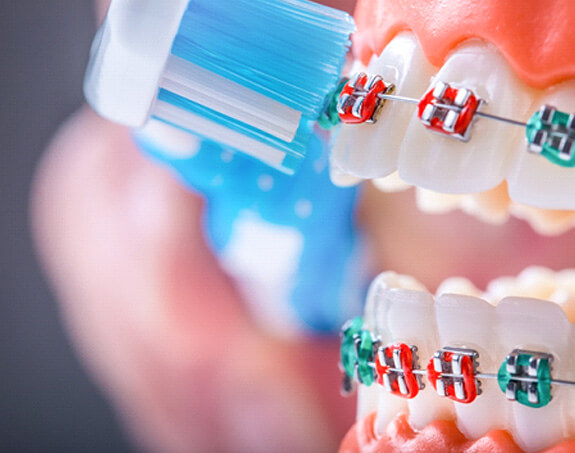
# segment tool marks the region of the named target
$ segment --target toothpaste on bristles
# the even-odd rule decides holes
[[[106,19],[95,38],[84,86],[86,99],[99,114],[113,121],[135,128],[143,126],[151,118],[158,119],[179,128],[245,153],[287,173],[293,173],[304,157],[313,126],[325,107],[330,92],[337,86],[354,27],[353,20],[346,13],[305,0],[112,0]]]

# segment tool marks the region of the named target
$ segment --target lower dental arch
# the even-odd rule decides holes
[[[363,319],[355,318],[342,327],[341,361],[340,365],[344,374],[342,392],[347,395],[353,391],[355,381],[369,387],[375,383],[383,386],[389,393],[407,399],[414,399],[425,386],[424,377],[440,396],[446,397],[458,403],[469,404],[481,395],[481,380],[497,380],[499,387],[507,399],[532,408],[545,407],[552,399],[552,385],[575,386],[575,382],[553,378],[552,373],[553,354],[517,348],[512,350],[503,361],[497,372],[485,373],[479,371],[479,354],[474,349],[446,346],[436,351],[430,359],[425,370],[419,367],[417,353],[417,346],[404,343],[396,343],[385,345],[368,330],[363,328]]]

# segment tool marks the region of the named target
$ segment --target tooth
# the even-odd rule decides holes
[[[413,186],[400,179],[397,172],[395,172],[384,178],[378,178],[373,180],[374,185],[380,190],[384,192],[399,192],[407,190]]]
[[[512,203],[510,207],[512,214],[516,217],[526,220],[537,233],[543,235],[561,235],[575,226],[575,212],[562,210],[548,210],[529,206],[517,203]]]
[[[477,118],[477,122],[471,125],[471,139],[466,143],[452,137],[438,135],[425,128],[415,114],[407,130],[401,149],[399,160],[399,174],[405,181],[431,190],[448,193],[474,193],[489,190],[500,184],[507,175],[510,158],[508,150],[512,144],[521,140],[520,128],[485,118]],[[508,64],[495,48],[487,44],[469,43],[458,49],[446,62],[433,80],[440,82],[446,82],[457,88],[468,88],[488,103],[481,107],[481,111],[509,118],[521,120],[527,116],[531,102],[529,90],[517,78]]]
[[[525,138],[519,147],[516,161],[513,165],[508,178],[510,195],[513,200],[528,205],[547,209],[570,210],[575,209],[575,198],[573,194],[575,190],[574,168],[564,168],[550,162],[542,156],[531,153],[527,151]],[[575,112],[575,81],[569,81],[558,86],[550,88],[544,92],[531,109],[534,113],[542,105],[549,104],[562,111],[570,113]]]
[[[341,187],[351,187],[359,184],[364,180],[361,178],[359,178],[345,172],[338,167],[332,160],[330,163],[330,178],[334,185]]]
[[[501,301],[497,308],[499,339],[507,355],[517,348],[553,354],[552,377],[559,379],[569,379],[569,359],[571,355],[571,325],[559,306],[553,303],[534,299],[511,297]],[[516,402],[509,401],[513,420],[510,424],[510,430],[519,446],[527,451],[537,451],[548,447],[571,435],[569,426],[573,420],[569,420],[571,389],[555,385],[552,389],[553,398],[547,406],[538,408],[531,408]]]
[[[571,323],[575,323],[575,269],[567,269],[556,274],[557,287],[549,299],[550,300],[560,305]]]
[[[450,194],[445,194],[416,187],[416,200],[417,206],[422,212],[430,214],[442,214],[454,211],[459,208],[462,201],[463,196]]]
[[[364,124],[356,125],[342,124],[331,157],[336,167],[354,176],[369,179],[387,176],[397,170],[397,160],[402,139],[413,111],[413,106],[402,102],[386,101],[379,114],[376,124]],[[392,83],[396,86],[395,93],[404,96],[418,97],[426,87],[434,70],[427,60],[417,40],[410,33],[402,33],[391,41],[379,57],[373,57],[365,73],[381,75],[386,83]]]
[[[517,279],[519,283],[524,289],[523,291],[533,297],[541,299],[548,299],[557,286],[557,280],[555,272],[547,268],[539,266],[532,266],[527,268],[518,275]]]
[[[476,217],[488,223],[499,225],[503,224],[509,219],[509,210],[510,200],[507,191],[506,184],[503,183],[493,189],[476,194],[470,194],[463,197],[461,205],[462,210],[468,214]]]
[[[385,296],[386,302],[386,314],[385,319],[388,330],[394,344],[400,342],[417,346],[420,365],[424,370],[428,358],[433,356],[434,351],[438,348],[437,330],[434,322],[435,318],[433,297],[427,292],[399,289],[386,291]],[[450,400],[439,397],[435,391],[429,384],[425,389],[420,391],[417,397],[408,401],[410,423],[416,429],[422,429],[434,420],[441,419],[453,419],[453,405]]]
[[[370,385],[372,386],[359,385],[357,392],[357,420],[362,420],[370,414],[377,411],[378,403],[378,396],[381,391],[381,387],[376,384]]]
[[[481,297],[482,293],[469,279],[460,277],[452,277],[443,281],[438,288],[436,292],[437,297],[446,294],[456,294],[468,296]]]
[[[387,272],[378,276],[371,285],[368,296],[365,312],[365,317],[366,327],[372,330],[380,339],[384,346],[392,342],[392,338],[387,325],[387,314],[389,310],[390,298],[388,293],[396,288],[400,287],[400,280],[401,276],[392,272]],[[383,433],[388,425],[398,413],[406,412],[408,408],[406,400],[391,394],[387,392],[383,386],[377,385],[377,416],[375,422],[375,430],[377,434]],[[367,403],[362,402],[362,406],[367,406]]]
[[[491,300],[500,301],[506,297],[515,296],[536,298],[547,300],[556,289],[555,274],[551,270],[541,267],[531,267],[524,270],[517,278],[513,277],[501,277],[490,282],[486,293]]]
[[[495,307],[485,301],[475,297],[450,294],[444,294],[437,299],[435,307],[440,341],[441,346],[461,347],[475,350],[479,353],[478,362],[478,371],[485,373],[498,369],[500,357],[506,353],[499,348],[497,340]],[[472,403],[464,404],[458,402],[454,403],[459,429],[469,438],[478,438],[493,430],[507,425],[508,419],[507,401],[502,396],[495,380],[481,379],[481,393]]]

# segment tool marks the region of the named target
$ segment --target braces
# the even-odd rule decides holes
[[[418,116],[424,126],[436,133],[456,138],[462,141],[469,141],[472,127],[477,116],[525,128],[527,143],[527,150],[532,153],[541,155],[554,164],[569,168],[575,167],[575,113],[562,112],[551,106],[545,105],[531,117],[527,123],[487,113],[480,110],[486,103],[471,90],[464,88],[456,88],[447,83],[439,81],[429,89],[421,99],[417,99],[393,94],[396,86],[385,82],[380,75],[369,76],[360,72],[350,79],[343,79],[339,87],[335,90],[323,116],[333,119],[329,123],[324,120],[322,126],[329,128],[340,122],[351,124],[375,123],[386,100],[410,103],[418,106]]]
[[[359,317],[345,323],[341,333],[342,339],[340,367],[344,374],[342,392],[347,395],[353,391],[355,381],[370,387],[375,381],[390,393],[403,398],[414,399],[424,387],[423,378],[424,376],[440,396],[449,398],[461,404],[471,404],[481,393],[481,380],[496,380],[501,390],[508,400],[517,402],[528,407],[537,408],[547,406],[552,398],[552,385],[575,386],[575,382],[552,378],[552,354],[535,351],[515,349],[506,357],[497,373],[479,373],[479,353],[473,349],[454,347],[444,347],[434,353],[425,370],[419,367],[416,346],[403,343],[385,345],[368,330],[363,328],[363,320]]]

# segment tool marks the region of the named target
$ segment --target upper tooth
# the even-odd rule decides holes
[[[397,161],[402,139],[414,107],[401,102],[387,101],[378,115],[377,124],[342,124],[332,154],[335,167],[350,174],[367,179],[387,176],[397,170]],[[426,87],[433,72],[433,68],[428,62],[419,44],[410,33],[402,33],[392,40],[380,56],[373,58],[365,73],[380,75],[386,83],[393,83],[395,87],[395,94],[406,96],[418,97]]]
[[[461,347],[472,349],[478,352],[479,372],[489,372],[498,368],[498,359],[504,353],[499,347],[497,340],[495,307],[484,301],[474,297],[449,294],[445,294],[436,299],[436,312],[439,335],[441,345]],[[469,438],[478,438],[491,431],[507,424],[507,403],[500,393],[496,381],[483,379],[481,383],[482,394],[473,402],[469,404],[455,404],[459,429]]]
[[[515,201],[538,207],[549,209],[571,210],[575,209],[575,198],[573,194],[575,190],[575,168],[565,168],[550,162],[542,156],[528,152],[525,139],[519,148],[518,157],[511,170],[508,178],[510,196]],[[559,86],[548,89],[532,108],[534,112],[538,106],[548,104],[554,106],[558,109],[567,112],[575,112],[575,81],[569,81]]]
[[[569,371],[569,358],[571,354],[571,326],[560,307],[553,303],[539,300],[513,297],[505,299],[497,306],[498,324],[498,333],[503,350],[509,353],[516,348],[544,352],[553,354],[552,376],[558,378],[566,376]],[[553,400],[545,407],[533,408],[514,402],[512,406],[513,419],[510,430],[519,446],[527,451],[536,451],[549,447],[570,434],[569,421],[567,415],[570,410],[570,389],[557,385],[553,385]]]
[[[340,168],[332,159],[330,162],[330,178],[334,185],[341,187],[349,187],[354,186],[362,182],[362,178],[359,178],[348,173]]]
[[[411,121],[402,145],[399,161],[399,175],[406,181],[432,190],[448,193],[472,193],[485,191],[498,185],[506,178],[510,159],[507,151],[513,143],[522,140],[521,129],[501,122],[482,118],[472,125],[470,142],[463,142],[454,138],[432,133],[422,125],[415,114]],[[517,78],[503,57],[492,47],[486,44],[468,43],[453,53],[435,77],[436,82],[445,81],[456,87],[469,89],[487,102],[480,110],[496,115],[516,119],[524,118],[531,103],[529,92]]]

